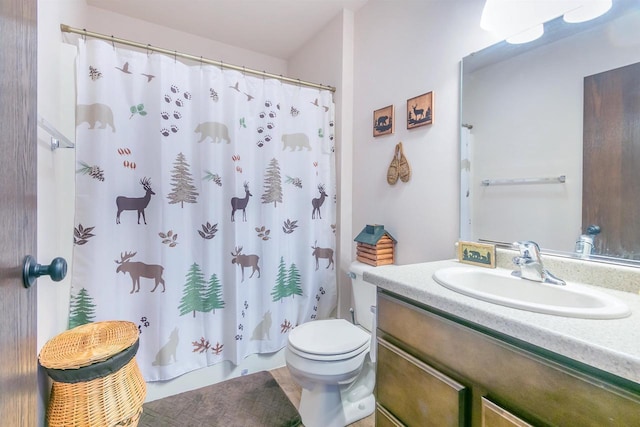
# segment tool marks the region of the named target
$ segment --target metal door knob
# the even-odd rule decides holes
[[[27,255],[24,260],[23,267],[23,285],[27,288],[31,287],[37,278],[43,275],[49,275],[53,281],[61,281],[66,276],[67,270],[67,263],[65,259],[60,257],[53,259],[50,265],[44,265],[38,264],[35,258],[31,255]]]

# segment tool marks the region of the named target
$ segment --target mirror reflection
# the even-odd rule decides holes
[[[640,62],[640,9],[637,1],[618,0],[607,14],[592,21],[578,24],[566,24],[561,17],[545,24],[545,36],[533,42],[516,46],[502,42],[464,58],[462,62],[461,129],[461,239],[512,242],[525,239],[537,241],[544,250],[592,258],[605,258],[618,260],[640,260],[640,171],[640,149],[628,149],[640,144],[640,68],[628,72],[631,77],[620,77],[618,70]]]

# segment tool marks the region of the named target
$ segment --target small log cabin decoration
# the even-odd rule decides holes
[[[394,263],[394,252],[396,240],[392,235],[385,230],[383,225],[366,225],[354,240],[357,242],[357,261],[365,263],[374,266],[388,265]]]

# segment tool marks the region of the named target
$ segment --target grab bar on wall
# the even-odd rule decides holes
[[[482,186],[509,185],[536,184],[543,184],[566,183],[566,175],[561,175],[556,177],[525,178],[507,179],[486,179],[481,182]]]
[[[59,131],[55,127],[45,120],[42,116],[38,115],[38,126],[45,130],[50,136],[51,148],[52,152],[58,148],[75,148],[75,144],[72,142]]]

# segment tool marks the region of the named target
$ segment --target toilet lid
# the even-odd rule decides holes
[[[349,353],[361,348],[370,341],[370,335],[362,329],[343,319],[330,319],[309,322],[294,328],[290,333],[288,339],[290,345],[296,349],[305,353],[319,355],[323,356]]]

